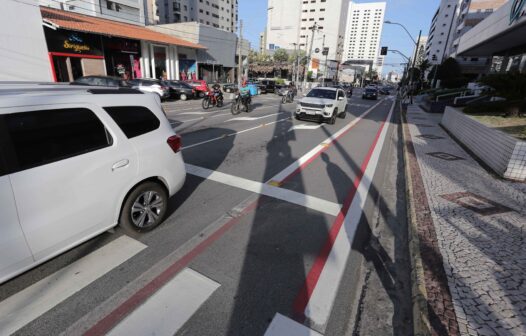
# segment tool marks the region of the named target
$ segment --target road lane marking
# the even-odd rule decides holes
[[[0,303],[0,335],[10,335],[93,282],[116,267],[123,263],[147,247],[147,246],[127,236],[121,236],[104,246],[47,277],[6,299]]]
[[[211,114],[215,112],[216,111],[201,112],[203,111],[199,111],[195,112],[185,112],[177,114],[179,115],[202,115]]]
[[[324,150],[328,149],[333,142],[345,134],[357,124],[366,116],[370,113],[378,106],[383,102],[381,101],[376,104],[350,122],[345,126],[307,153],[297,160],[291,164],[281,172],[272,178],[271,180],[278,181],[283,183],[289,180],[303,169],[322,153]]]
[[[297,130],[313,130],[318,129],[326,124],[323,123],[321,124],[316,125],[312,125],[302,124],[293,126],[287,131],[289,132]]]
[[[237,121],[253,121],[262,119],[277,115],[282,114],[287,112],[277,112],[279,113],[275,113],[268,115],[257,117],[238,117],[229,119],[224,122]]]
[[[254,130],[273,124],[292,119],[289,117],[287,118],[286,118],[271,122],[253,127],[240,131],[227,134],[214,138],[183,147],[182,146],[182,150],[186,150],[195,147],[200,146],[205,144],[223,139],[227,137],[235,136],[236,135],[241,134]]]
[[[271,323],[267,329],[264,335],[265,336],[322,336],[321,334],[309,328],[278,313],[277,312]]]
[[[121,335],[134,336],[152,335],[161,336],[173,336],[200,307],[220,286],[218,283],[193,270],[186,268],[161,288],[142,305],[125,318],[110,331],[107,335],[112,336],[117,336]]]
[[[193,175],[201,177],[206,179],[259,194],[271,197],[295,204],[334,216],[338,215],[342,205],[311,196],[307,195],[290,190],[277,187],[272,185],[251,180],[196,166],[189,164],[185,164],[187,173]]]
[[[386,119],[382,123],[374,141],[370,148],[368,153],[363,162],[360,170],[338,216],[331,227],[328,238],[317,257],[306,278],[304,286],[296,298],[293,309],[300,320],[302,315],[306,317],[315,325],[321,329],[326,327],[347,262],[356,232],[377,166],[395,106],[394,102]]]

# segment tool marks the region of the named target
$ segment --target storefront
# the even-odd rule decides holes
[[[142,70],[140,64],[141,53],[140,52],[140,41],[115,37],[103,37],[102,39],[106,69],[106,73],[110,76],[120,77],[126,79],[131,79],[142,78]]]
[[[72,81],[79,77],[89,75],[106,75],[104,57],[100,35],[84,33],[61,29],[52,29],[44,26],[44,32],[48,49],[48,53],[55,81],[64,82]]]

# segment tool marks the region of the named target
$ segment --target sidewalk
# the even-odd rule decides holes
[[[526,184],[510,182],[498,179],[487,172],[446,133],[439,125],[442,115],[430,114],[414,105],[408,107],[404,131],[410,201],[413,277],[417,281],[413,285],[415,334],[450,335],[526,335]]]

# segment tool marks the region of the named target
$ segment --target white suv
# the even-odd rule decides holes
[[[305,97],[301,99],[297,106],[295,114],[296,119],[304,119],[317,121],[321,122],[326,121],[330,124],[334,124],[336,120],[336,117],[345,118],[346,114],[347,100],[345,92],[342,89],[329,87],[315,87]]]
[[[119,224],[127,230],[142,231],[151,230],[162,222],[167,210],[168,199],[181,188],[185,180],[185,167],[180,149],[181,143],[163,113],[158,97],[130,89],[70,87],[22,87],[0,85],[0,283],[13,277]]]

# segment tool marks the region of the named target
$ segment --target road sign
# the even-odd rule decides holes
[[[322,54],[324,55],[328,55],[329,51],[329,48],[328,47],[324,47]]]
[[[315,50],[315,53],[319,53],[320,51],[319,47],[318,49],[317,47]]]

